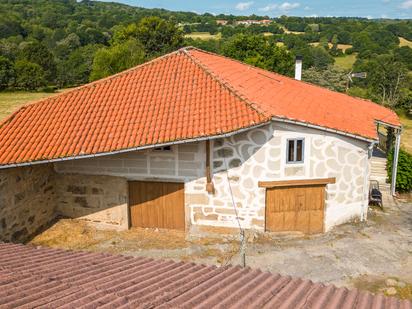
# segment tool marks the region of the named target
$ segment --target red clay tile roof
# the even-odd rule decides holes
[[[382,308],[412,309],[412,303],[365,292],[316,283],[309,280],[298,279],[236,266],[218,267],[137,257],[127,257],[98,253],[72,252],[54,249],[29,247],[21,245],[0,243],[0,308],[58,308],[178,308],[350,308]]]
[[[274,117],[296,120],[372,139],[376,138],[375,119],[399,126],[399,120],[395,113],[374,103],[354,98],[246,65],[230,59],[188,47],[116,75],[40,101],[24,107],[0,124],[0,165],[9,166],[22,163],[99,154],[197,138],[220,135],[267,122]]]

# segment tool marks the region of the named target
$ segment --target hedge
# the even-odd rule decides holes
[[[412,155],[406,151],[400,148],[399,156],[397,172],[396,190],[400,192],[407,192],[412,191]],[[394,149],[393,149],[388,153],[387,164],[388,176],[390,180],[392,176],[392,167],[393,163]]]

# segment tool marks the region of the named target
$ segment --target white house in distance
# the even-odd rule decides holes
[[[89,220],[104,226],[125,229],[132,227],[153,227],[185,230],[190,233],[237,228],[239,223],[243,228],[261,231],[301,231],[305,233],[319,233],[353,219],[365,220],[367,213],[371,150],[378,139],[377,124],[391,126],[399,133],[400,123],[396,113],[372,102],[352,97],[247,65],[224,57],[192,48],[185,48],[118,74],[23,107],[0,125],[0,238],[4,240],[23,239],[58,215]]]

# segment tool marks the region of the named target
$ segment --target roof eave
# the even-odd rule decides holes
[[[51,159],[9,164],[0,165],[0,170],[3,169],[28,166],[66,161],[83,159],[99,157],[130,152],[150,149],[154,148],[197,142],[216,139],[221,138],[229,137],[252,129],[264,126],[270,123],[272,121],[270,120],[253,125],[245,127],[232,131],[220,134],[179,140],[169,142],[147,145],[112,151],[93,154],[71,156]]]
[[[318,125],[313,124],[306,122],[280,117],[272,117],[272,120],[275,121],[293,124],[297,125],[311,128],[316,129],[349,137],[370,143],[375,142],[379,139],[375,138],[375,139],[358,135],[335,129],[325,127]]]

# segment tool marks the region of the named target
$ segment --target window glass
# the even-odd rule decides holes
[[[293,162],[294,160],[294,148],[295,150],[294,144],[294,140],[289,140],[288,143],[288,162]]]
[[[287,163],[300,163],[304,161],[304,139],[289,139],[287,142]]]
[[[296,161],[300,162],[303,161],[303,140],[297,140],[296,153]]]

